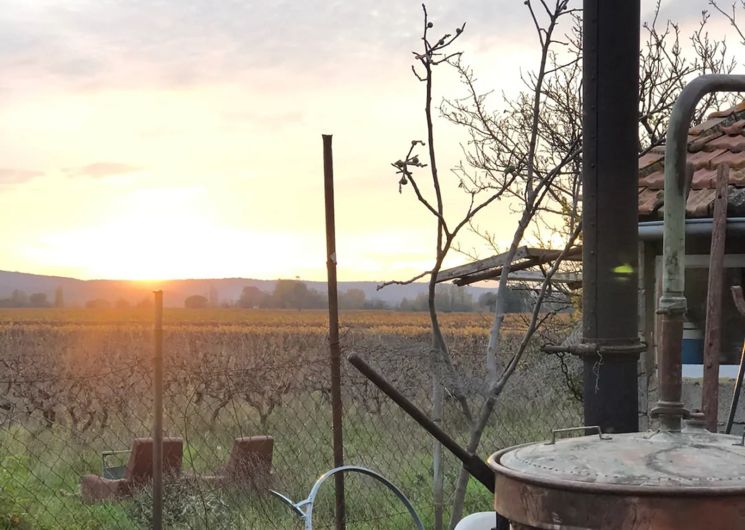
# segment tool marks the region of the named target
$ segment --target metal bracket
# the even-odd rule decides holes
[[[581,357],[597,355],[605,356],[620,355],[637,355],[647,350],[646,343],[636,341],[636,342],[624,344],[611,344],[599,345],[595,343],[582,343],[574,345],[565,345],[567,346],[549,344],[545,345],[541,348],[543,352],[551,354],[560,353],[568,353]]]
[[[686,408],[682,402],[676,402],[658,401],[656,406],[650,411],[650,417],[655,418],[662,416],[675,416],[686,419],[691,417],[691,412]]]
[[[667,314],[672,316],[683,315],[687,312],[687,299],[683,296],[663,296],[659,299],[657,311],[656,309],[656,314],[661,315]]]

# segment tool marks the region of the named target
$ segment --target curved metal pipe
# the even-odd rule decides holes
[[[662,346],[659,367],[659,399],[652,413],[660,418],[661,428],[678,433],[681,429],[681,419],[688,415],[681,401],[682,376],[681,355],[683,316],[686,310],[686,300],[684,291],[685,255],[685,239],[686,165],[688,131],[696,104],[706,95],[713,92],[730,91],[745,91],[745,75],[705,75],[697,78],[684,87],[673,108],[666,137],[664,199],[663,274],[663,292],[659,302],[658,312],[662,314],[661,331]]]
[[[336,475],[353,472],[365,475],[371,477],[381,483],[395,495],[404,505],[410,516],[417,530],[425,530],[424,525],[408,498],[391,482],[380,474],[372,470],[363,467],[350,465],[346,465],[331,469],[320,476],[312,486],[309,496],[304,500],[294,503],[289,497],[270,489],[270,493],[274,495],[292,509],[294,513],[304,520],[304,526],[305,530],[313,530],[313,522],[312,522],[314,503],[321,487],[326,480]]]
[[[704,96],[712,92],[731,91],[745,91],[745,75],[705,75],[697,78],[684,87],[673,108],[666,137],[664,188],[664,227],[663,250],[664,259],[663,280],[663,291],[659,309],[662,311],[685,312],[684,279],[685,229],[686,177],[687,136],[695,106]]]

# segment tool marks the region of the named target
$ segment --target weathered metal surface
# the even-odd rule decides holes
[[[638,93],[640,6],[639,0],[585,0],[583,6],[583,146],[582,169],[583,197],[583,342],[604,346],[638,343],[637,317],[638,231]],[[584,356],[584,424],[600,425],[605,432],[630,432],[638,430],[637,355],[605,357],[593,353]]]
[[[657,403],[650,413],[654,417],[659,418],[662,429],[674,432],[680,432],[682,424],[682,418],[687,417],[689,413],[684,407],[682,400],[682,374],[681,357],[683,330],[683,313],[679,311],[673,312],[663,313],[660,321],[661,353],[659,360],[659,398]]]
[[[533,528],[555,530],[731,530],[745,528],[745,496],[651,496],[623,495],[599,492],[580,492],[531,484],[506,476],[499,476],[496,483],[495,509],[503,512],[509,520],[526,521],[512,528]]]
[[[745,528],[745,448],[738,437],[713,434],[700,428],[690,432],[674,433],[667,432],[618,434],[611,437],[588,436],[542,444],[527,444],[495,453],[488,461],[495,473],[495,509],[517,523],[543,529],[665,530],[688,528],[715,530]]]
[[[686,490],[702,490],[711,495],[722,493],[745,493],[745,447],[741,445],[741,437],[715,434],[699,429],[691,432],[672,433],[661,431],[645,433],[628,433],[613,435],[594,435],[519,446],[500,453],[499,463],[506,470],[525,474],[528,481],[578,489],[655,494],[685,494]]]

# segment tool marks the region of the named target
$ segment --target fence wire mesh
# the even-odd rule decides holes
[[[288,311],[273,321],[258,316],[250,326],[239,321],[167,322],[164,333],[164,436],[181,441],[175,450],[164,449],[168,472],[164,493],[163,528],[185,529],[302,529],[300,517],[267,491],[273,489],[296,501],[305,499],[318,476],[332,468],[330,378],[324,316]],[[136,470],[151,464],[135,446],[136,440],[151,437],[153,414],[152,324],[140,321],[17,321],[7,316],[0,318],[0,529],[135,529],[151,527],[152,490],[146,476]],[[393,482],[410,499],[428,528],[432,526],[432,438],[346,362],[342,371],[345,462],[374,469]],[[531,348],[500,397],[480,443],[481,457],[506,446],[546,438],[552,428],[580,425],[581,405],[570,389],[580,367],[569,358],[562,361]],[[431,411],[430,337],[425,322],[399,313],[384,317],[372,313],[354,318],[342,330],[343,352],[360,354],[424,411]],[[365,476],[346,476],[347,529],[390,529],[414,527],[403,505],[380,484]],[[446,328],[456,370],[473,411],[483,404],[485,326],[464,325],[465,318]],[[446,392],[442,427],[465,445],[471,428],[453,394]],[[314,506],[314,528],[334,528],[334,480],[324,484]],[[445,507],[451,504],[460,465],[449,453],[444,456]],[[465,512],[489,509],[490,494],[472,481],[467,491]],[[269,451],[240,443],[243,439],[269,435],[274,442]],[[247,471],[235,466],[242,449],[250,452],[254,467]]]

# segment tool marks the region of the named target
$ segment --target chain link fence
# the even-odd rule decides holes
[[[332,468],[331,409],[327,337],[323,325],[292,324],[292,312],[287,312],[288,325],[244,326],[237,323],[167,323],[164,332],[164,436],[178,441],[175,450],[165,449],[164,528],[214,529],[229,528],[283,529],[302,528],[301,518],[267,490],[273,489],[296,501],[304,500],[317,477]],[[152,326],[144,323],[5,322],[0,324],[0,529],[135,529],[152,527],[152,489],[147,479],[127,482],[147,461],[131,463],[149,452],[137,449],[135,440],[151,437],[153,414]],[[410,498],[428,528],[432,526],[432,438],[346,362],[342,372],[345,462],[374,469],[393,482]],[[506,446],[546,438],[552,428],[581,425],[581,405],[570,390],[572,377],[579,376],[579,363],[545,355],[534,348],[528,353],[501,396],[481,443],[481,457]],[[358,352],[425,412],[431,409],[430,337],[425,326],[394,325],[345,327],[341,336],[344,353]],[[346,476],[347,529],[392,529],[413,527],[404,507],[387,489],[367,476]],[[473,408],[483,401],[485,329],[456,326],[447,331],[456,368]],[[321,490],[314,508],[314,528],[334,528],[334,483],[330,480]],[[465,444],[470,427],[455,400],[447,395],[442,427]],[[472,480],[466,500],[466,512],[490,509],[490,494]],[[444,462],[446,507],[452,499],[459,463],[447,453]],[[244,448],[255,460],[250,472],[236,468],[236,457]],[[256,436],[270,436],[274,445],[256,447]],[[100,477],[109,477],[119,485],[110,487]]]

